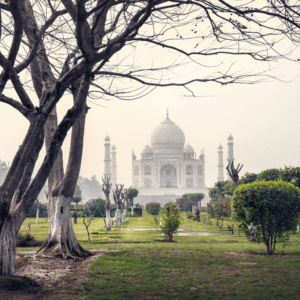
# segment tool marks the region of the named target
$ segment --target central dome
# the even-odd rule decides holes
[[[185,136],[182,130],[173,122],[167,117],[164,121],[157,126],[152,133],[150,141],[153,148],[183,148],[185,143]]]

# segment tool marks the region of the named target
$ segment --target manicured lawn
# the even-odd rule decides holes
[[[204,232],[214,234],[207,236],[175,236],[173,243],[165,242],[164,237],[160,231],[142,231],[120,230],[126,228],[160,228],[155,223],[153,217],[144,212],[143,218],[129,218],[119,227],[105,234],[103,219],[95,219],[90,226],[91,243],[87,243],[87,234],[81,218],[74,226],[76,235],[82,246],[91,249],[117,249],[121,252],[109,253],[100,257],[92,264],[85,283],[85,295],[76,295],[85,299],[222,299],[300,299],[300,232],[292,236],[290,245],[283,249],[278,244],[276,248],[277,252],[272,256],[263,255],[265,251],[265,246],[251,243],[243,236],[239,236],[236,231],[234,235],[225,230],[227,225],[221,230],[216,226],[216,220],[213,220],[211,225],[202,222],[198,223],[185,218],[181,227],[184,232]],[[43,219],[41,224],[31,224],[31,233],[37,240],[44,240],[48,233],[48,223]],[[34,250],[31,248],[21,249],[17,251]],[[73,294],[69,299],[76,299]]]

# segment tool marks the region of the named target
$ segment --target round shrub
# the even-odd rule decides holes
[[[160,209],[161,209],[160,204],[161,203],[152,202],[151,203],[147,203],[146,206],[146,212],[152,215],[159,215]]]
[[[284,246],[288,240],[291,232],[296,229],[297,224],[299,220],[300,206],[300,189],[289,183],[281,181],[257,181],[255,182],[239,186],[234,192],[233,201],[233,208],[236,219],[241,223],[240,228],[249,238],[250,234],[249,226],[253,224],[256,229],[257,240],[264,242],[267,248],[267,254],[270,255],[274,253],[276,243],[282,243]]]

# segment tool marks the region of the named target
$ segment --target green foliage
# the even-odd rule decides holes
[[[204,194],[200,193],[196,193],[194,194],[184,194],[181,198],[177,199],[176,200],[176,205],[177,203],[181,210],[182,211],[192,211],[192,207],[194,204],[194,206],[198,205],[198,201],[202,200],[204,198]]]
[[[167,202],[164,206],[164,209],[169,206],[171,206],[179,209],[179,205],[175,203],[171,202],[168,203]]]
[[[162,218],[162,226],[160,226],[160,227],[162,231],[170,242],[172,242],[173,236],[177,231],[180,226],[182,219],[180,215],[180,210],[178,206],[176,205],[165,205],[165,209],[163,210],[161,214]]]
[[[130,203],[130,206],[133,206],[133,198],[137,197],[139,192],[138,190],[133,188],[129,188],[127,191],[127,195]]]
[[[219,196],[219,197],[212,199],[207,205],[207,212],[210,216],[211,217],[220,219],[222,217],[230,217],[231,215],[231,197],[229,196]]]
[[[223,217],[227,217],[231,216],[231,197],[233,194],[235,188],[235,184],[231,181],[228,180],[224,181],[219,181],[215,183],[214,187],[209,189],[209,195],[211,199],[210,203],[208,203],[207,208],[207,212],[210,216],[211,217],[215,217],[219,219],[223,216]]]
[[[152,202],[151,203],[147,203],[146,206],[146,210],[149,214],[154,215],[159,215],[160,209],[161,209],[160,204],[161,203]]]
[[[152,202],[151,203],[147,203],[146,206],[146,211],[153,216],[155,221],[156,225],[158,225],[158,221],[157,217],[159,214],[161,207],[160,208],[160,203]]]
[[[137,217],[142,217],[142,208],[139,208],[135,207],[134,210],[134,215],[139,216]]]
[[[211,199],[216,199],[221,196],[225,197],[226,196],[232,196],[235,188],[234,182],[227,180],[225,181],[220,181],[216,182],[213,188],[210,188],[208,193]]]
[[[39,217],[42,218],[48,218],[48,216],[47,205],[45,204],[40,204],[39,209]],[[37,209],[37,203],[35,202],[32,207],[27,217],[30,218],[34,218],[36,217]]]
[[[299,222],[300,204],[300,189],[289,183],[281,181],[257,181],[252,183],[240,186],[235,190],[233,200],[233,207],[236,219],[241,223],[240,226],[241,230],[249,237],[250,235],[250,231],[248,227],[252,223],[255,227],[255,233],[257,237],[257,241],[262,241],[266,245],[268,254],[273,254],[275,249],[276,243],[281,243],[285,246],[291,232],[296,229],[297,223]]]
[[[84,215],[90,217],[91,213],[92,215],[93,213],[94,217],[101,217],[101,213],[103,215],[105,215],[105,205],[106,201],[100,198],[96,198],[98,199],[92,199],[87,202],[88,204],[88,208],[86,207],[84,207],[84,212],[83,210]],[[81,214],[80,215],[81,217]]]
[[[299,188],[300,188],[300,167],[285,167],[279,174],[279,178],[283,180],[284,181],[291,183],[295,186]]]
[[[272,169],[268,169],[258,174],[257,180],[260,181],[275,181],[279,179],[279,175],[281,171],[281,169],[278,169],[274,168]]]
[[[248,173],[247,171],[247,173],[243,175],[239,181],[240,186],[242,184],[246,184],[251,183],[255,181],[257,179],[258,175],[254,173]]]

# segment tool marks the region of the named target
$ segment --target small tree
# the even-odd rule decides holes
[[[179,207],[176,205],[165,205],[165,209],[163,210],[161,214],[162,218],[162,224],[160,227],[162,231],[170,242],[172,242],[173,237],[174,233],[176,233],[181,224],[181,220],[180,211]]]
[[[89,203],[86,203],[85,208],[88,210],[89,214],[89,218],[86,224],[85,219],[85,213],[83,213],[83,222],[86,228],[87,233],[88,237],[88,241],[90,244],[90,236],[88,228],[91,223],[91,222],[94,218],[94,213],[96,212],[92,213],[89,208]]]
[[[157,226],[158,224],[158,216],[160,212],[161,206],[160,208],[160,204],[155,202],[150,202],[152,203],[147,203],[146,206],[146,211],[153,216],[154,220],[156,224]]]
[[[300,204],[300,189],[289,183],[281,181],[258,181],[246,185],[242,185],[235,190],[233,200],[233,207],[236,219],[241,223],[240,227],[247,237],[251,235],[249,227],[252,223],[255,227],[256,242],[263,241],[267,248],[267,254],[272,255],[275,250],[276,243],[281,243],[285,245],[289,238],[291,231],[295,230],[299,220]]]
[[[138,190],[133,188],[129,188],[127,191],[127,196],[129,200],[129,202],[131,209],[131,215],[134,215],[133,206],[133,199],[138,196],[139,191]]]

